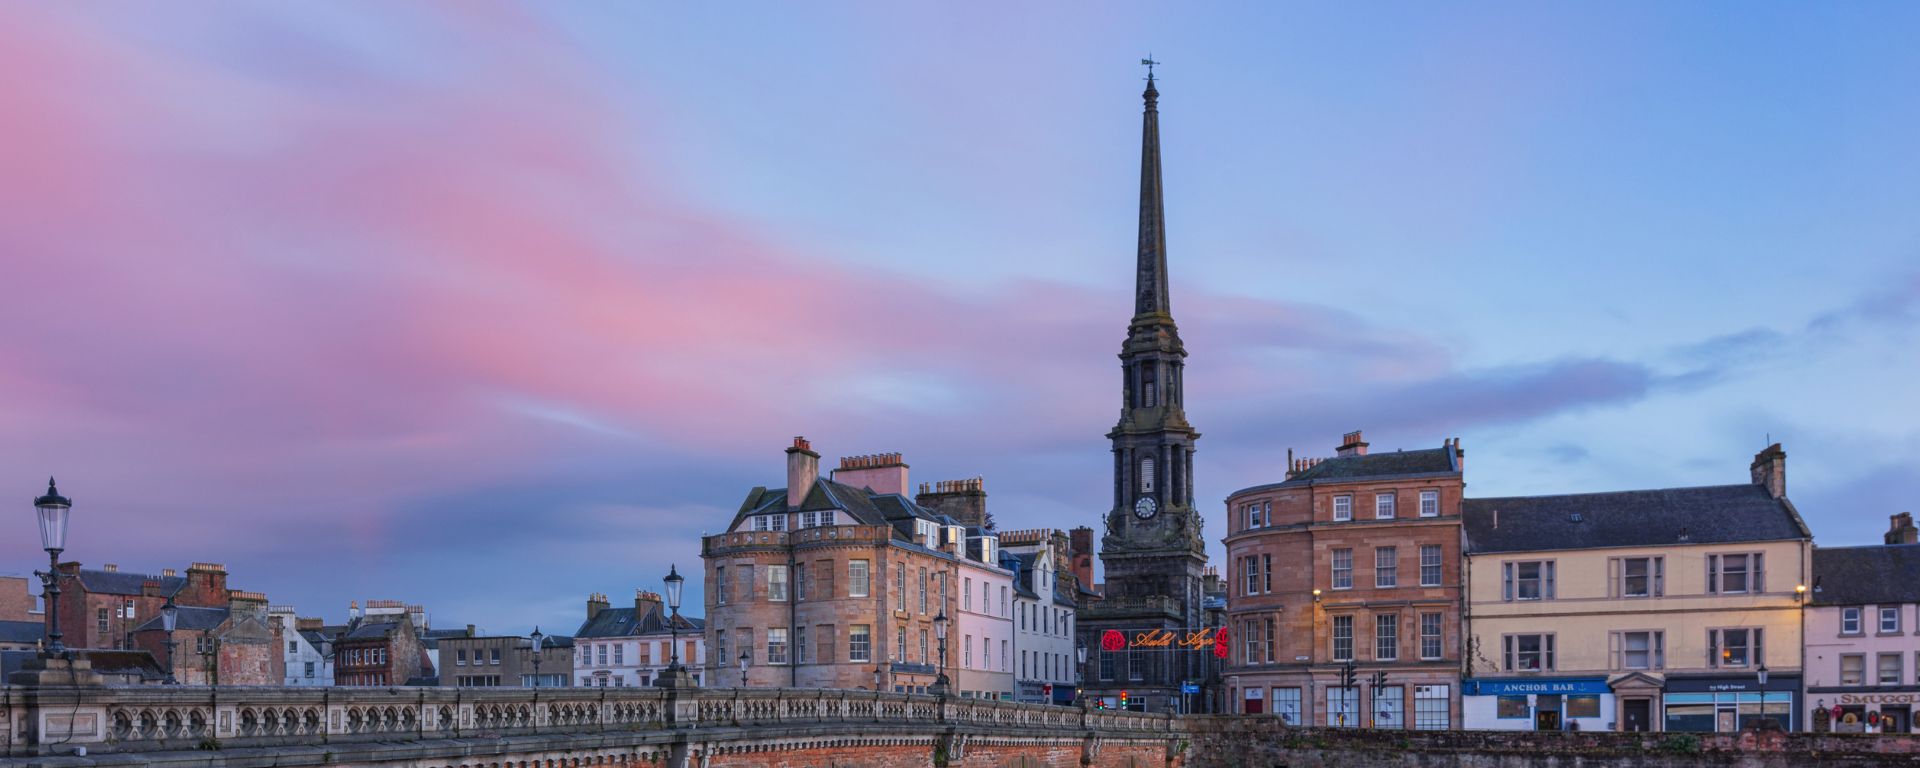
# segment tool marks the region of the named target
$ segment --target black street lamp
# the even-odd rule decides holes
[[[167,666],[165,684],[170,685],[178,685],[175,673],[175,658],[176,652],[175,631],[177,627],[178,609],[173,598],[170,594],[161,611],[163,628],[166,634]]]
[[[532,682],[534,687],[540,687],[541,683],[540,670],[545,637],[536,625],[530,636],[532,651],[532,661],[534,672]]]
[[[741,687],[748,687],[748,669],[751,663],[751,656],[749,650],[743,649],[738,659],[738,663],[740,674],[740,683]]]
[[[1764,687],[1767,683],[1769,671],[1762,661],[1756,670],[1758,685]]]
[[[937,677],[931,689],[932,693],[939,696],[947,696],[950,684],[946,673],[948,649],[948,618],[942,609],[933,620],[938,646],[940,665]]]
[[[1088,657],[1088,649],[1083,639],[1076,640],[1076,655],[1078,662],[1078,675],[1080,687],[1076,694],[1076,699],[1083,709],[1087,707],[1089,702],[1086,696],[1088,681],[1087,661]]]
[[[47,633],[49,642],[46,658],[63,657],[66,652],[58,619],[59,575],[59,556],[64,549],[72,500],[59,494],[54,479],[50,477],[46,494],[35,499],[41,542],[50,559],[50,569],[44,573],[35,573],[43,578],[49,628]]]

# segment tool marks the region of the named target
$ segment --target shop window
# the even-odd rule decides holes
[[[1565,710],[1567,718],[1591,718],[1600,717],[1600,695],[1570,695],[1565,698]]]
[[[1271,689],[1272,712],[1280,718],[1285,724],[1293,726],[1301,725],[1301,712],[1302,704],[1301,689],[1296,687],[1289,688],[1275,688]]]
[[[1358,727],[1362,724],[1359,718],[1359,688],[1326,688],[1327,705],[1326,710],[1327,716],[1326,725],[1333,727]]]
[[[1451,727],[1450,718],[1451,702],[1449,685],[1434,685],[1432,686],[1414,686],[1414,727],[1419,730],[1446,730]]]
[[[1496,706],[1498,719],[1525,719],[1530,718],[1531,712],[1526,695],[1502,695],[1497,698]]]
[[[1404,711],[1404,686],[1383,686],[1372,691],[1374,700],[1373,708],[1374,728],[1405,728]]]

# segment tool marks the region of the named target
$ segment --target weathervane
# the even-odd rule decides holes
[[[1154,74],[1153,68],[1160,63],[1152,58],[1150,53],[1148,57],[1141,59],[1140,63],[1149,69],[1149,75],[1148,79],[1151,80]]]

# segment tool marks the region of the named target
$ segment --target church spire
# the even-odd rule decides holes
[[[1171,319],[1167,274],[1163,196],[1161,176],[1157,105],[1158,94],[1152,72],[1153,60],[1149,58],[1141,62],[1149,67],[1146,89],[1143,94],[1144,103],[1137,276],[1136,320],[1157,315]]]

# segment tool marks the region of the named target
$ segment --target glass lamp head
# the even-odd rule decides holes
[[[49,552],[56,553],[64,550],[71,504],[71,500],[58,492],[54,479],[50,477],[46,494],[35,499],[35,503],[40,529],[41,541],[44,549]]]

